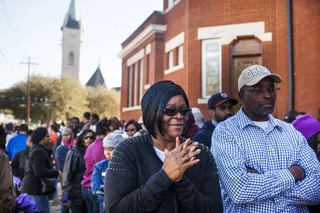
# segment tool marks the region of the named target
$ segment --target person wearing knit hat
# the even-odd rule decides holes
[[[33,132],[31,136],[31,140],[32,144],[40,144],[38,143],[42,142],[42,145],[46,145],[49,141],[48,129],[47,131],[47,129],[43,127],[40,127],[38,128]],[[48,137],[48,140],[43,140],[46,139],[47,139]]]
[[[122,141],[124,139],[121,133],[121,132],[116,130],[116,131],[113,132],[108,134],[103,140],[104,154],[105,155],[107,160],[110,160],[113,152],[118,143]]]
[[[314,150],[316,154],[318,159],[320,160],[320,152],[319,148],[320,140],[320,121],[319,121],[315,118],[312,116],[308,114],[304,115],[295,120],[292,124],[299,132],[301,132],[308,142],[309,146]]]
[[[305,115],[304,115],[295,120],[292,124],[298,131],[302,133],[304,137],[308,140],[309,139],[314,135],[318,133],[320,133],[320,122],[315,118],[308,114],[307,114]]]
[[[314,151],[315,152],[318,159],[320,162],[320,123],[317,119],[312,116],[308,114],[305,114],[294,121],[292,124],[298,131],[302,133],[302,135],[306,138],[309,145]],[[315,205],[317,206],[309,206],[309,212],[312,213],[320,212],[320,205]]]
[[[107,169],[109,161],[110,161],[115,148],[124,138],[120,130],[115,130],[115,131],[108,134],[103,140],[104,154],[106,158],[106,159],[99,162],[95,165],[91,181],[91,189],[93,194],[102,195],[103,191],[102,192],[104,182],[103,181],[106,169]],[[103,211],[103,198],[102,196],[98,196],[99,203],[100,207],[100,213],[104,212]]]
[[[27,163],[28,167],[26,170],[21,190],[21,193],[27,193],[35,202],[38,209],[42,212],[50,212],[49,199],[48,195],[56,191],[53,181],[48,181],[54,179],[61,175],[58,170],[53,168],[52,164],[52,160],[50,159],[44,146],[49,143],[49,135],[47,129],[42,127],[39,127],[32,133],[31,140],[33,144],[30,150],[29,157],[28,159],[29,163]],[[44,188],[42,184],[42,180],[47,180]]]

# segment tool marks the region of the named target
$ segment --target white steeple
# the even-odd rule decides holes
[[[63,33],[62,44],[62,75],[71,77],[78,80],[79,78],[79,69],[80,55],[81,33],[82,33],[81,20],[77,17],[76,2],[75,0],[71,0],[69,7],[68,12],[65,17],[63,25],[61,29]]]
[[[77,20],[78,22],[79,18],[77,15],[76,5],[76,1],[75,0],[71,0],[68,12],[68,16],[74,20]]]

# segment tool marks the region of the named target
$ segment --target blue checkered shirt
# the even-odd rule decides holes
[[[314,152],[308,145],[306,140],[293,126],[275,118],[270,115],[268,127],[264,130],[254,124],[244,113],[241,108],[237,114],[223,122],[219,123],[212,136],[212,152],[216,160],[219,176],[222,196],[224,208],[224,212],[246,213],[250,212],[255,213],[281,212],[296,213],[300,213],[309,212],[306,205],[312,205],[320,203],[320,164],[317,159]],[[296,183],[288,168],[293,165],[298,165],[305,170],[306,178],[302,181]],[[247,173],[246,168],[252,168],[258,171],[260,174]]]

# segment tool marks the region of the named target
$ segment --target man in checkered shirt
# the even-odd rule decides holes
[[[239,95],[244,104],[237,114],[218,125],[212,136],[212,152],[215,158],[219,174],[222,196],[224,207],[224,212],[254,213],[281,212],[299,213],[309,212],[307,206],[320,203],[320,164],[313,151],[308,145],[305,138],[295,130],[293,126],[271,116],[274,109],[276,97],[276,93],[279,89],[275,87],[275,83],[281,83],[282,79],[279,75],[273,74],[265,67],[258,65],[254,65],[243,70],[238,80],[238,87]]]

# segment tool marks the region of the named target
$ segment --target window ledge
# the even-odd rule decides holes
[[[197,100],[197,103],[200,104],[208,104],[208,99],[201,98]]]
[[[132,111],[136,110],[140,110],[141,108],[141,106],[133,106],[131,107],[124,107],[122,108],[122,112]]]
[[[176,0],[173,5],[172,7],[171,5],[171,7],[166,9],[164,12],[164,13],[168,13],[173,7],[178,4],[181,0]]]
[[[175,66],[164,71],[165,76],[166,75],[181,69],[184,68],[184,63],[181,64],[176,66]]]

